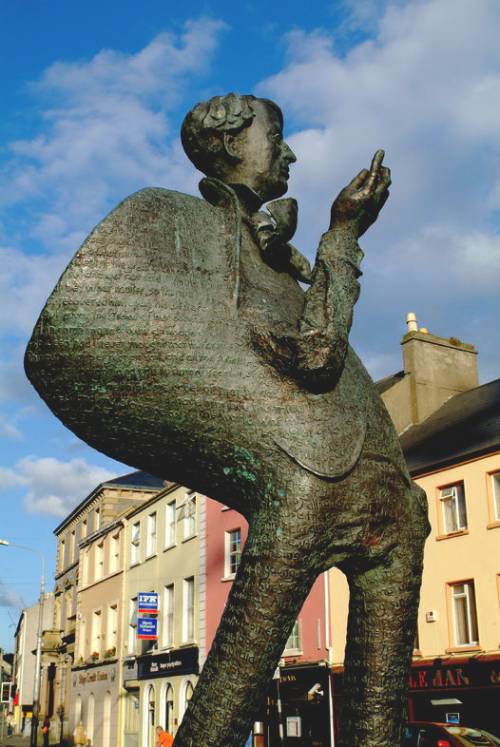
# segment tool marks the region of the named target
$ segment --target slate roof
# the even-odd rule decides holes
[[[452,397],[425,421],[412,427],[401,435],[401,442],[411,475],[416,475],[495,451],[500,449],[500,378],[488,383]]]
[[[380,396],[381,395],[405,377],[405,373],[403,370],[385,377],[375,382],[375,386]]]
[[[143,471],[134,471],[134,472],[106,481],[102,484],[108,486],[106,485],[122,486],[132,488],[155,488],[162,489],[165,485],[165,481]]]

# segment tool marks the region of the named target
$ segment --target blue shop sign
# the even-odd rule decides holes
[[[137,621],[137,639],[156,640],[158,637],[158,622],[157,618],[143,618],[139,617]]]
[[[138,608],[137,610],[139,614],[143,613],[156,614],[158,613],[158,592],[138,592]]]

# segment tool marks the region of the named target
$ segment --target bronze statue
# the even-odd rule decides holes
[[[294,154],[283,140],[283,117],[277,105],[267,100],[230,94],[197,105],[185,118],[181,139],[191,161],[208,176],[199,184],[205,200],[162,189],[145,189],[126,199],[93,231],[70,263],[40,316],[25,357],[28,376],[49,406],[78,436],[115,459],[196,489],[240,511],[249,522],[249,537],[223,618],[175,743],[176,747],[242,747],[297,615],[317,575],[335,564],[347,574],[351,592],[341,742],[342,747],[386,747],[400,745],[408,671],[414,638],[424,542],[428,529],[424,493],[411,482],[394,428],[370,378],[348,342],[354,304],[358,298],[361,252],[357,240],[376,219],[389,194],[390,172],[382,165],[383,151],[376,151],[370,170],[363,169],[332,203],[330,227],[321,239],[313,269],[290,243],[298,217],[295,200],[277,200],[261,211],[262,204],[284,195]]]

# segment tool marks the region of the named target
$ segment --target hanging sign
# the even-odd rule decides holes
[[[144,640],[156,640],[158,637],[158,622],[157,618],[144,618],[138,617],[137,622],[137,638]]]
[[[140,614],[146,613],[149,614],[158,614],[158,592],[138,592],[138,601],[137,603],[138,607],[137,612]]]

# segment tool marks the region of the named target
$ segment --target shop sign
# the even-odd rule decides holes
[[[455,689],[460,690],[470,688],[500,686],[500,660],[492,663],[473,662],[457,666],[433,666],[422,668],[412,668],[410,673],[409,686],[410,691],[441,690]]]
[[[198,657],[198,647],[190,647],[171,651],[166,653],[155,655],[145,655],[137,659],[138,667],[138,679],[142,680],[160,677],[165,677],[186,674],[198,674],[199,670]]]
[[[156,640],[158,637],[158,622],[157,618],[150,618],[152,617],[144,618],[138,617],[137,622],[137,639],[146,640]]]
[[[144,613],[151,614],[158,614],[159,605],[157,592],[138,592],[137,611],[139,615]]]

